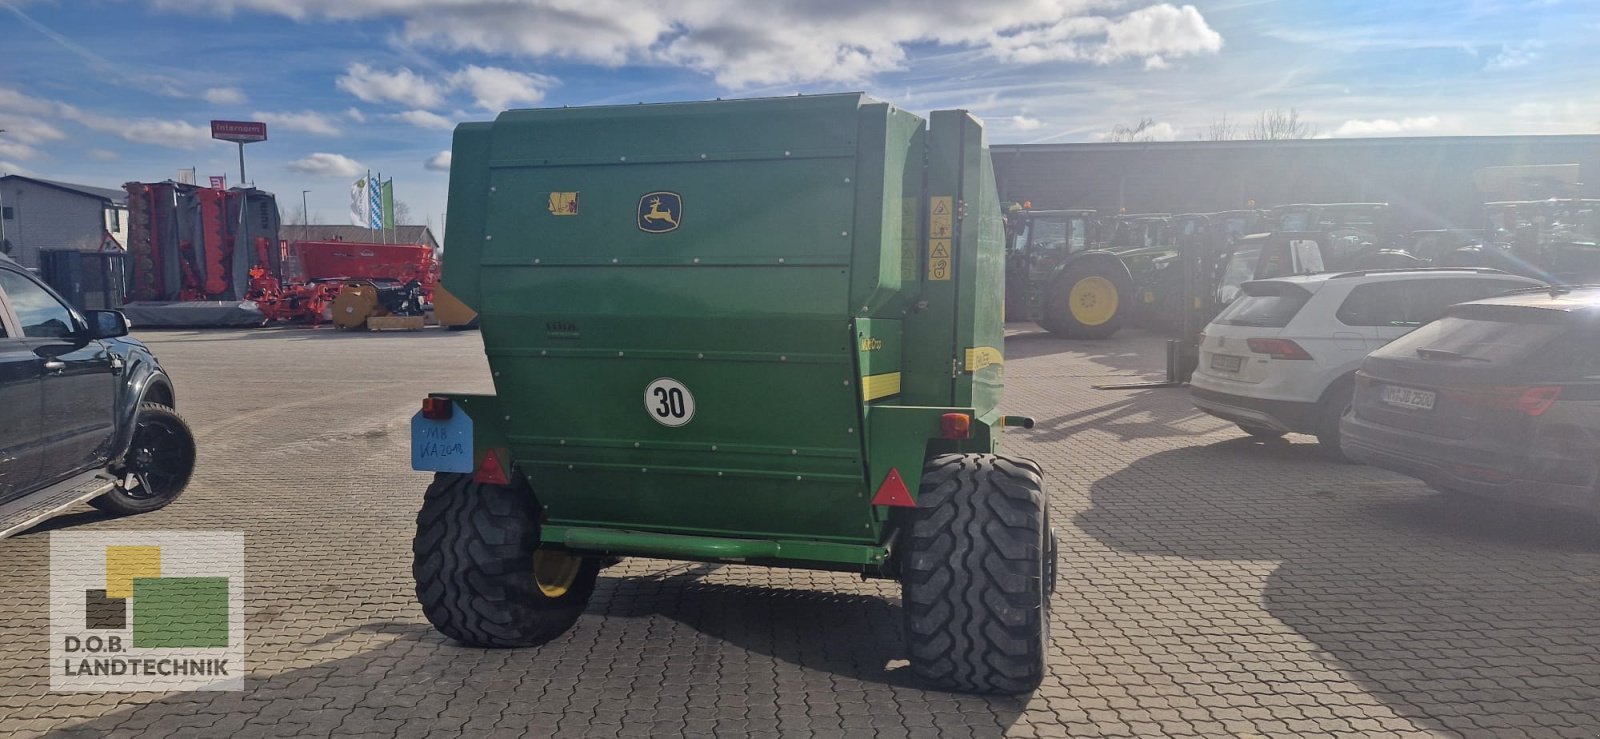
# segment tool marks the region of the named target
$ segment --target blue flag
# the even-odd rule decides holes
[[[376,186],[376,182],[369,175],[367,192],[369,200],[368,217],[370,229],[381,229],[383,225],[381,197],[381,188]]]

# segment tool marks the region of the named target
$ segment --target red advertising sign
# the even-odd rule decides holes
[[[212,138],[231,142],[246,143],[258,142],[267,140],[267,128],[264,122],[213,120],[211,124],[211,132]]]
[[[216,189],[226,189],[226,176],[209,176],[210,183],[210,187]]]

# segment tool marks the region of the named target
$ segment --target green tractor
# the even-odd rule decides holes
[[[1180,336],[1191,338],[1221,309],[1215,303],[1216,289],[1224,262],[1243,238],[1261,230],[1262,218],[1260,211],[1243,209],[1211,213],[1193,213],[1174,216],[1170,222],[1172,252],[1156,258],[1142,283],[1141,300],[1147,311],[1147,323],[1155,328],[1178,332]]]
[[[1100,339],[1111,337],[1139,310],[1135,297],[1138,284],[1163,259],[1171,256],[1167,214],[1121,215],[1105,223],[1098,221],[1093,210],[1034,210],[1015,204],[1006,213],[1007,268],[1006,273],[1007,320],[1032,320],[1050,332],[1067,338]]]
[[[412,423],[413,468],[436,473],[418,513],[413,572],[423,613],[442,634],[473,647],[531,647],[557,638],[580,617],[606,564],[628,556],[835,571],[900,581],[908,668],[934,687],[984,693],[1029,693],[1043,678],[1056,552],[1039,464],[998,453],[1003,426],[1032,427],[1031,419],[1000,414],[1004,361],[1002,220],[981,123],[963,111],[936,111],[926,120],[858,93],[734,101],[512,111],[455,129],[448,205],[452,234],[444,280],[449,291],[477,309],[495,394],[430,394]]]
[[[1493,202],[1484,204],[1485,230],[1481,243],[1461,246],[1436,258],[1435,263],[1444,266],[1491,267],[1560,284],[1591,284],[1600,279],[1600,199],[1552,198],[1547,200]]]

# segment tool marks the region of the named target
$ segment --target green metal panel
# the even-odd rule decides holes
[[[956,129],[959,145],[958,251],[955,256],[960,273],[971,277],[958,281],[958,305],[955,315],[959,365],[952,404],[972,406],[981,417],[995,423],[1003,388],[1004,294],[1004,256],[1003,223],[991,161],[980,123],[963,111],[937,111],[929,118],[932,130]]]
[[[991,166],[980,123],[965,111],[935,111],[930,117],[927,153],[927,187],[922,297],[927,307],[907,318],[907,366],[904,401],[909,404],[971,406],[985,419],[995,420],[1003,382],[1003,307],[1004,261],[1003,225]],[[933,209],[946,202],[953,204],[953,232],[949,242],[953,271],[951,280],[936,280],[930,262],[940,245],[937,234],[929,233],[939,221]]]
[[[493,128],[491,123],[465,123],[457,126],[453,136],[452,161],[464,161],[469,165],[451,168],[447,209],[451,220],[447,248],[442,259],[443,268],[441,281],[450,293],[467,305],[475,305],[479,297],[479,265],[484,234],[489,172],[487,164]]]
[[[463,400],[474,421],[491,416],[474,443],[506,449],[547,510],[546,542],[577,549],[869,569],[882,562],[887,514],[869,503],[886,464],[898,467],[912,488],[943,411],[980,415],[976,437],[961,447],[993,447],[988,418],[998,397],[999,367],[964,370],[964,351],[976,342],[999,349],[999,293],[998,208],[978,123],[963,113],[935,114],[932,130],[913,114],[851,94],[707,103],[518,111],[457,129],[452,175],[447,287],[478,309],[497,396]],[[928,279],[928,195],[936,191],[990,216],[961,219],[949,280]]]

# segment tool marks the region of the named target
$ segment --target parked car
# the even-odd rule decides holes
[[[146,512],[168,505],[187,486],[195,462],[195,443],[189,427],[174,409],[173,383],[146,345],[127,336],[129,323],[116,310],[75,311],[49,287],[11,260],[0,255],[0,537],[21,531],[80,501],[119,515]]]
[[[1201,337],[1199,364],[1190,382],[1193,401],[1201,411],[1234,422],[1250,435],[1275,438],[1289,432],[1316,434],[1326,456],[1340,460],[1339,421],[1350,401],[1356,371],[1369,352],[1442,316],[1449,305],[1543,283],[1489,269],[1408,269],[1298,275],[1246,282],[1241,287],[1242,294],[1209,325]]]
[[[1520,501],[1600,512],[1596,483],[1600,462],[1600,287],[1529,290],[1455,306],[1439,320],[1371,354],[1357,374],[1352,412],[1341,423],[1344,450],[1352,459],[1417,477],[1441,491],[1510,498]]]

